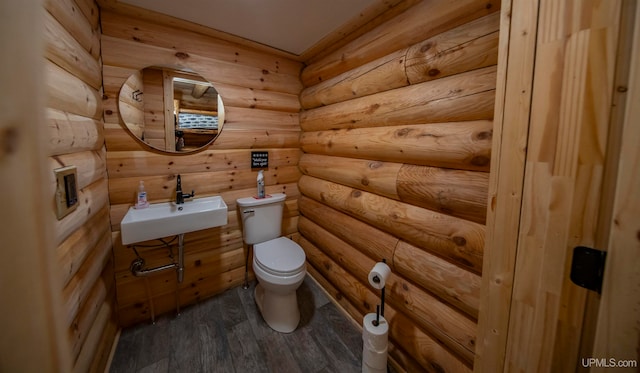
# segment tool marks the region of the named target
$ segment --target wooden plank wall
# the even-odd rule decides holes
[[[481,279],[496,75],[500,6],[498,2],[467,0],[453,3],[448,1],[425,1],[303,69],[301,101],[304,110],[300,116],[302,151],[298,227],[309,264],[309,271],[358,322],[379,303],[379,293],[368,286],[367,275],[375,262],[386,259],[394,272],[387,285],[385,315],[390,321],[390,356],[406,371],[470,372],[473,365]]]
[[[119,223],[134,200],[134,194],[140,180],[144,180],[150,202],[175,200],[176,175],[181,174],[183,190],[195,190],[197,196],[222,195],[229,208],[229,223],[225,226],[185,235],[185,280],[179,287],[179,305],[190,304],[242,283],[244,275],[244,251],[235,202],[237,198],[254,195],[257,171],[250,168],[251,149],[268,150],[270,167],[265,171],[266,193],[285,192],[288,196],[283,227],[284,234],[293,235],[297,233],[298,164],[301,152],[299,148],[299,94],[302,88],[299,76],[302,64],[277,56],[259,52],[211,37],[102,10],[102,50],[105,92],[104,106],[110,210],[119,318],[120,325],[125,326],[150,320],[153,315],[173,311],[176,307],[176,274],[172,270],[145,279],[132,276],[128,268],[135,257],[132,249],[121,244]],[[192,69],[213,83],[221,95],[226,111],[226,123],[214,144],[199,153],[185,155],[166,155],[153,150],[133,138],[124,128],[119,118],[117,100],[120,88],[129,75],[149,65],[185,66]],[[163,249],[138,249],[150,267],[168,263],[168,251]]]
[[[108,196],[102,114],[102,89],[99,12],[96,4],[91,0],[45,1],[44,25],[46,48],[45,54],[47,101],[46,117],[49,135],[48,152],[50,169],[73,165],[78,169],[79,207],[58,222],[53,198],[56,188],[56,180],[52,171],[47,188],[51,197],[50,216],[54,222],[56,251],[61,270],[64,289],[61,295],[65,308],[64,322],[67,327],[75,372],[99,371],[103,370],[117,331],[117,323],[115,317],[115,290],[112,267],[111,249],[112,243],[109,223]]]

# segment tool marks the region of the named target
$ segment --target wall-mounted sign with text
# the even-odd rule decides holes
[[[268,152],[266,151],[252,151],[251,154],[251,168],[268,168]]]

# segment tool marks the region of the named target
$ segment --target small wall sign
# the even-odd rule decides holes
[[[251,154],[251,168],[268,168],[268,151],[252,151]]]

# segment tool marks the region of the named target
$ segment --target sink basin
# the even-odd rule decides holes
[[[186,201],[182,204],[178,205],[172,202],[150,204],[148,208],[140,209],[130,208],[121,222],[121,237],[123,245],[171,236],[219,226],[227,225],[227,206],[221,196],[204,197]]]

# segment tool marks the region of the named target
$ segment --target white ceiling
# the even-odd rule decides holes
[[[120,2],[169,15],[273,47],[299,56],[333,31],[358,16],[364,10],[379,0],[180,0],[119,0]]]

